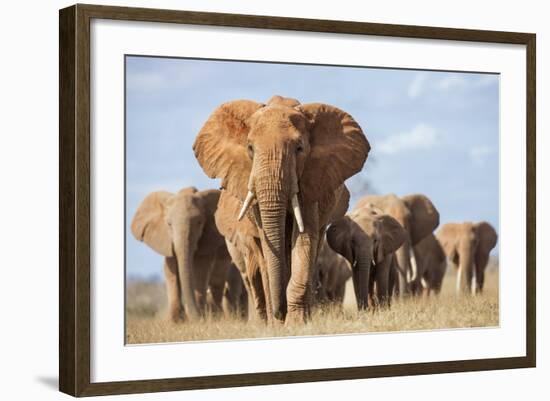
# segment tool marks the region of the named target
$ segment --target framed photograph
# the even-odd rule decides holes
[[[536,363],[535,264],[535,34],[86,5],[77,5],[60,10],[60,381],[60,391],[75,396],[133,393],[533,367]]]

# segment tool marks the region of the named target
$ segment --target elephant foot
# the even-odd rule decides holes
[[[171,322],[176,324],[184,321],[184,315],[183,310],[179,309],[173,309],[175,310],[170,310],[169,315],[169,319]]]
[[[309,314],[306,309],[305,307],[303,308],[297,308],[289,309],[285,321],[285,326],[300,325],[304,324],[307,322]]]

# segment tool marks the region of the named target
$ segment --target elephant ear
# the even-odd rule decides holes
[[[160,254],[167,257],[173,256],[172,237],[171,229],[166,220],[167,211],[173,201],[174,196],[171,192],[159,191],[148,195],[142,202],[134,215],[131,225],[131,229],[132,233],[136,239],[145,243],[154,250]]]
[[[199,199],[202,206],[206,215],[213,217],[217,207],[220,197],[221,191],[214,189],[199,191],[195,193],[195,198]]]
[[[332,192],[342,185],[346,179],[361,171],[370,150],[370,146],[361,128],[349,114],[335,107],[326,104],[312,103],[296,107],[308,118],[310,125],[310,153],[304,166],[304,170],[299,180],[300,191],[305,203],[320,201],[327,192]]]
[[[319,222],[320,226],[325,226],[332,222],[344,217],[348,209],[349,205],[350,194],[349,191],[345,185],[342,185],[332,192],[327,192],[323,198],[319,200]]]
[[[335,192],[335,196],[336,200],[333,208],[332,209],[329,221],[333,221],[340,218],[344,216],[347,211],[349,207],[350,193],[345,185],[341,185]]]
[[[344,257],[351,263],[353,263],[353,256],[351,250],[352,238],[353,234],[352,229],[352,225],[355,224],[351,218],[347,216],[344,216],[331,224],[326,233],[326,240],[331,249]]]
[[[489,223],[484,221],[476,224],[476,230],[479,237],[478,252],[483,252],[487,254],[495,247],[498,239],[498,236],[494,228]]]
[[[197,159],[202,168],[210,178],[221,178],[221,187],[226,189],[241,201],[245,199],[247,192],[247,186],[252,164],[246,150],[247,138],[250,128],[248,123],[249,117],[265,105],[247,100],[237,100],[223,104],[214,111],[205,123],[194,142],[193,149]]]
[[[411,241],[413,246],[420,242],[424,238],[434,231],[438,226],[440,217],[438,211],[430,200],[425,196],[421,194],[412,194],[414,195],[409,195],[402,198],[405,203],[411,212]]]
[[[383,261],[386,256],[398,250],[406,240],[407,232],[397,220],[387,214],[383,214],[376,217],[377,225],[379,236],[376,240],[376,259],[379,263]]]

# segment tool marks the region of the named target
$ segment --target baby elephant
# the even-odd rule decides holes
[[[367,308],[369,295],[374,300],[373,288],[376,284],[376,298],[379,304],[385,305],[389,304],[389,283],[394,253],[404,243],[407,234],[404,228],[392,217],[384,213],[378,208],[368,204],[364,204],[331,225],[327,232],[327,241],[332,249],[344,256],[352,266],[352,276],[355,293],[359,310]]]
[[[214,215],[221,191],[215,190],[198,191],[194,186],[180,190],[177,194],[164,191],[151,192],[142,202],[134,215],[131,225],[131,231],[136,239],[145,243],[155,251],[165,257],[164,265],[170,317],[174,322],[184,319],[194,320],[205,312],[208,286],[217,309],[221,311],[226,279],[231,262],[223,237],[219,234],[214,221]]]
[[[351,268],[345,258],[331,249],[326,240],[323,240],[320,251],[319,251],[316,264],[317,276],[316,301],[322,304],[330,303],[342,307],[344,299],[347,280],[352,276]]]
[[[454,266],[458,269],[456,290],[460,293],[474,293],[483,291],[485,269],[488,263],[490,251],[496,246],[498,237],[496,231],[489,223],[485,222],[474,223],[470,222],[464,222],[462,223],[448,223],[442,226],[436,234],[437,238],[441,244],[447,257]]]

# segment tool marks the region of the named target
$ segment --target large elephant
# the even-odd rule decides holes
[[[443,248],[434,234],[431,234],[414,246],[414,250],[417,266],[417,273],[422,279],[422,285],[428,296],[432,291],[436,294],[439,294],[446,271],[447,267],[447,259]]]
[[[327,231],[327,241],[333,250],[344,256],[352,266],[366,266],[367,275],[362,276],[354,272],[353,281],[357,304],[359,310],[367,308],[369,296],[372,300],[376,299],[378,304],[383,305],[389,304],[390,298],[389,280],[395,251],[400,248],[406,239],[407,233],[397,220],[375,207],[367,203],[363,203],[361,207],[357,208],[332,224]],[[373,270],[369,277],[369,266],[373,266]],[[373,291],[376,284],[376,298]]]
[[[371,195],[363,197],[358,203],[356,207],[358,209],[366,205],[371,205],[379,208],[385,213],[391,216],[399,222],[407,233],[406,239],[402,246],[396,251],[396,260],[394,265],[397,269],[397,276],[396,290],[401,295],[411,293],[416,294],[421,292],[421,278],[417,273],[416,259],[414,254],[413,247],[437,228],[439,224],[439,213],[429,198],[421,194],[415,194],[399,197],[394,194],[388,194],[386,195]]]
[[[207,299],[207,291],[209,287],[215,307],[221,310],[225,284],[225,278],[231,262],[223,237],[216,228],[214,214],[220,195],[220,190],[210,190],[200,191],[190,186],[181,190],[175,194],[165,191],[153,192],[146,196],[136,211],[131,224],[131,231],[136,239],[145,243],[155,251],[165,257],[164,270],[171,320],[176,321],[186,318],[190,320],[197,318],[204,313]]]
[[[343,185],[345,180],[361,170],[371,148],[360,127],[349,114],[335,107],[319,103],[301,104],[295,99],[274,96],[265,104],[247,100],[232,101],[222,105],[213,112],[199,133],[194,144],[195,156],[208,177],[221,179],[222,196],[217,214],[221,214],[218,226],[221,232],[235,244],[234,253],[240,253],[260,314],[265,308],[265,318],[270,321],[284,322],[305,321],[308,317],[312,299],[312,280],[317,251],[326,226],[345,212],[348,201],[341,195],[348,192]]]
[[[496,246],[498,236],[494,228],[487,222],[483,221],[478,223],[467,222],[459,223],[448,223],[442,226],[438,231],[436,235],[451,263],[458,269],[457,284],[456,286],[457,292],[467,293],[471,292],[474,293],[483,291],[485,269],[488,263],[490,251]]]
[[[344,299],[347,280],[352,276],[351,267],[345,258],[333,250],[328,244],[326,240],[323,240],[318,256],[316,269],[317,277],[316,301],[321,304],[332,304],[342,306]]]

